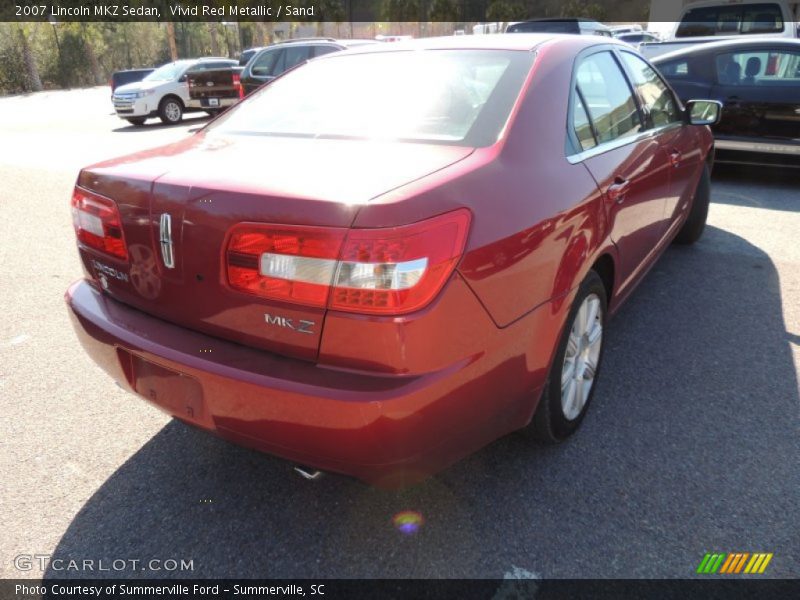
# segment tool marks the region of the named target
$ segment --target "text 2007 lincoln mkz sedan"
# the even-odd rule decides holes
[[[71,286],[66,296],[79,338],[90,356],[123,386],[185,422],[310,468],[353,475],[376,485],[396,486],[418,481],[509,432],[528,426],[545,441],[560,441],[574,432],[584,417],[600,370],[606,322],[672,240],[689,244],[701,236],[708,208],[713,139],[706,125],[718,119],[719,105],[705,100],[682,106],[652,67],[625,44],[592,37],[518,34],[425,40],[322,57],[284,75],[185,141],[90,166],[81,171],[71,202],[85,278]]]

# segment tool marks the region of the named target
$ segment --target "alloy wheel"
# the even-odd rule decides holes
[[[561,385],[561,405],[564,416],[567,420],[574,420],[580,415],[588,400],[594,381],[597,370],[602,342],[603,325],[602,303],[597,294],[592,293],[585,298],[575,316],[570,332],[562,368]]]

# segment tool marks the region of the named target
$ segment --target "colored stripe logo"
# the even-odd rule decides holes
[[[771,560],[774,553],[755,553],[739,552],[737,553],[706,553],[696,570],[697,574],[763,574]]]

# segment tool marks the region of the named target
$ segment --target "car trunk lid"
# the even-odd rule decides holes
[[[108,293],[122,302],[168,321],[229,340],[290,356],[311,360],[317,356],[326,309],[259,297],[232,289],[228,284],[224,249],[232,226],[245,222],[346,229],[351,225],[360,206],[374,197],[468,157],[473,149],[449,146],[276,138],[268,140],[252,136],[207,137],[202,133],[177,144],[95,165],[81,172],[79,185],[117,202],[129,257],[127,264],[83,247],[81,251],[88,273],[104,281]],[[119,273],[125,277],[103,277],[106,266]]]

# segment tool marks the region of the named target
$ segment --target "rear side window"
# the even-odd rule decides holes
[[[632,81],[637,91],[648,119],[650,127],[661,127],[681,120],[681,114],[678,108],[677,103],[672,93],[655,71],[641,58],[628,52],[621,52],[622,57],[631,74]]]
[[[577,87],[586,112],[590,120],[596,141],[600,144],[636,134],[642,130],[642,125],[632,92],[620,67],[610,52],[601,52],[591,55],[582,61],[576,73]]]
[[[316,46],[313,48],[314,52],[314,56],[319,57],[317,56],[322,56],[328,54],[339,51],[340,49],[334,46]]]
[[[730,4],[720,6],[700,7],[687,11],[677,28],[675,37],[715,36],[726,35],[776,33],[785,31],[782,13],[779,5],[774,3],[740,5]]]
[[[800,53],[784,51],[756,50],[757,51],[722,54],[716,57],[717,80],[723,85],[746,86],[769,86],[773,87],[784,86],[800,86]]]
[[[688,78],[690,74],[689,61],[687,60],[677,60],[669,62],[661,63],[658,67],[662,74],[669,79],[684,79]]]
[[[283,65],[280,66],[279,74],[310,58],[311,52],[311,46],[289,46],[284,51],[284,58]]]
[[[582,150],[586,150],[594,147],[597,145],[589,118],[582,100],[576,88],[573,92],[573,124],[574,130],[580,144]]]
[[[251,74],[255,76],[259,76],[263,77],[272,75],[277,59],[282,52],[279,50],[270,50],[272,51],[267,51],[256,57],[251,68]]]

